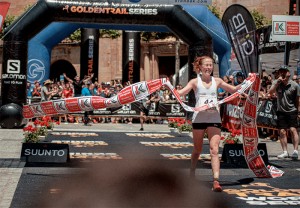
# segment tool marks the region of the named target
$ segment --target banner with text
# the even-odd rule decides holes
[[[272,15],[272,27],[273,41],[284,41],[299,42],[300,40],[300,35],[299,28],[300,18],[299,16],[279,15]]]

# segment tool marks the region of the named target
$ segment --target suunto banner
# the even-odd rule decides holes
[[[244,7],[240,5],[236,4],[227,8],[223,15],[222,22],[225,30],[230,41],[242,70],[243,70],[244,74],[253,73],[258,73],[258,47],[256,37],[256,28],[255,23],[249,11]]]
[[[124,31],[123,34],[123,68],[122,81],[125,82],[135,83],[140,81],[140,32],[126,31]]]
[[[20,160],[26,162],[38,162],[57,163],[65,163],[70,159],[69,154],[69,146],[68,144],[48,143],[23,143],[22,146],[21,155]]]

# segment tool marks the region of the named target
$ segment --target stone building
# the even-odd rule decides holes
[[[141,55],[140,80],[146,80],[155,79],[164,76],[169,76],[175,73],[175,49],[176,39],[168,39],[166,40],[145,42],[141,42]],[[122,38],[113,39],[107,38],[100,38],[99,45],[99,74],[96,80],[106,82],[115,79],[122,79]],[[239,4],[243,5],[250,10],[256,9],[262,13],[268,18],[271,19],[272,14],[287,14],[289,7],[289,0],[212,0],[213,5],[216,5],[222,14],[230,4]],[[70,62],[78,74],[80,69],[80,45],[75,43],[58,44],[52,51],[51,65],[56,67],[50,70],[60,70],[60,61],[63,60]],[[18,0],[5,0],[11,3],[11,5],[7,15],[20,16],[28,6],[37,2],[37,0],[26,0],[22,1]],[[181,66],[187,62],[188,48],[187,44],[181,43],[180,48],[180,62]],[[0,49],[0,64],[2,61],[2,46]],[[3,67],[1,63],[0,69]]]

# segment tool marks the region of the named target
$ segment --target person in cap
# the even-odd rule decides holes
[[[240,84],[244,81],[245,77],[243,73],[241,72],[237,72],[235,76],[234,86],[235,85],[236,86]]]
[[[280,142],[283,152],[277,156],[279,159],[288,158],[289,156],[287,149],[287,130],[291,130],[290,131],[292,135],[292,139],[294,150],[291,156],[292,160],[298,160],[298,151],[299,137],[297,129],[298,125],[298,118],[300,114],[300,88],[298,84],[292,80],[289,79],[291,75],[289,70],[287,66],[281,66],[278,71],[278,78],[273,82],[271,87],[269,91],[269,95],[270,94],[276,93],[277,97],[277,126],[279,130],[279,136]]]
[[[51,89],[52,81],[50,79],[46,79],[48,80],[44,81],[43,86],[41,89],[41,101],[47,101],[51,99],[52,93]]]

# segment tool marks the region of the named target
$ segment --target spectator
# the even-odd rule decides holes
[[[35,80],[34,85],[32,93],[32,97],[41,97],[41,87],[39,82],[37,80],[36,82]]]
[[[144,131],[144,130],[143,126],[145,121],[146,121],[149,114],[150,107],[151,107],[150,103],[151,103],[149,99],[149,96],[141,100],[140,101],[140,122],[141,126],[140,131]]]
[[[99,95],[100,97],[103,92],[105,87],[105,83],[103,82],[100,84],[98,84],[97,93],[98,97]]]
[[[77,74],[74,79],[75,80],[73,80],[66,76],[66,73],[63,73],[63,74],[67,81],[74,85],[74,97],[78,97],[81,96],[82,92],[82,88],[83,84],[87,81],[89,81],[93,78],[94,74],[91,74],[91,76],[87,76],[82,80],[80,80],[80,78]]]
[[[69,98],[74,96],[74,93],[72,88],[71,87],[69,82],[67,82],[66,81],[65,86],[62,92],[62,98]]]
[[[297,75],[293,75],[293,76],[292,80],[296,82],[298,84],[300,84],[300,76],[299,79]]]
[[[287,132],[288,128],[291,131],[294,150],[291,157],[294,160],[298,160],[298,153],[299,137],[297,129],[298,125],[298,118],[300,114],[300,89],[299,85],[295,82],[289,79],[291,75],[289,70],[287,66],[281,66],[278,71],[278,77],[273,83],[269,91],[270,94],[276,92],[277,96],[277,116],[278,120],[277,124],[280,134],[280,141],[283,153],[276,156],[280,159],[289,157],[287,149]]]
[[[59,86],[57,84],[53,84],[52,90],[51,93],[51,100],[55,100],[60,99],[62,95],[62,91],[59,90]]]
[[[62,92],[62,98],[69,98],[74,96],[74,93],[69,82],[66,82],[64,88]],[[64,121],[67,122],[69,119],[70,123],[72,121],[73,123],[74,118],[73,120],[73,116],[72,116],[68,114],[69,115],[65,115],[64,117]]]
[[[177,84],[175,88],[176,88],[177,91],[181,89],[182,89],[182,85],[181,84]],[[176,98],[171,92],[170,94],[170,99],[175,101],[176,99]],[[186,95],[182,95],[184,96],[180,96],[180,98],[182,101],[186,101]]]
[[[90,90],[90,85],[93,84],[89,81],[86,81],[85,84],[82,89],[81,94],[83,96],[92,96],[92,94]],[[85,111],[84,113],[83,122],[85,126],[91,125],[89,123],[89,119],[88,115],[92,112],[89,111]]]
[[[228,96],[228,94],[224,89],[220,88],[218,88],[218,100],[221,100]],[[223,76],[223,81],[227,83],[229,82],[229,80],[228,76],[224,75],[226,76]],[[222,116],[222,113],[221,114]]]
[[[235,76],[231,75],[230,74],[228,84],[234,85],[234,77]]]
[[[241,72],[237,72],[239,73],[236,73],[235,77],[234,81],[235,79],[234,84],[236,86],[240,84],[244,81],[245,77],[243,73]]]
[[[47,79],[44,83],[44,85],[41,89],[41,101],[47,101],[51,99],[52,95],[51,89],[52,81],[48,79],[48,81]]]
[[[274,77],[274,79],[278,79],[279,75],[279,71],[278,73],[279,70],[276,70],[273,72],[272,73]]]

